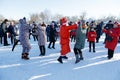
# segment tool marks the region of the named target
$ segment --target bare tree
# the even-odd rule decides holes
[[[87,13],[86,12],[82,12],[80,16],[80,19],[83,20],[86,18]]]
[[[77,22],[78,20],[78,16],[72,16],[70,20],[74,22]]]
[[[5,19],[4,16],[0,15],[0,23]]]
[[[51,12],[48,10],[44,10],[44,11],[39,14],[39,15],[43,22],[48,23],[50,22],[51,16]]]
[[[54,17],[51,18],[52,21],[58,21],[59,23],[59,20],[64,16],[60,14],[56,14],[52,16]]]
[[[37,22],[41,22],[41,17],[40,19],[39,14],[31,14],[30,17],[30,23],[34,22],[32,21]]]

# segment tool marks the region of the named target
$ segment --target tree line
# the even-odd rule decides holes
[[[42,22],[40,23],[44,22],[48,24],[52,21],[56,21],[59,22],[60,18],[64,17],[66,15],[58,14],[60,13],[52,15],[50,11],[49,10],[45,10],[39,13],[33,13],[29,15],[29,21],[27,22],[32,23],[33,21],[37,23]],[[87,16],[87,13],[86,12],[82,12],[81,14],[77,16],[78,15],[70,16],[66,16],[69,22],[70,21],[75,22],[79,20],[80,19],[84,19],[88,21],[92,20],[101,21],[108,21],[109,20],[116,21],[120,22],[120,17],[112,16],[114,15],[102,16],[102,17],[98,19],[89,18],[85,17]],[[0,23],[6,18],[4,16],[0,15]],[[18,23],[17,19],[16,21],[14,20],[13,20],[14,22]]]

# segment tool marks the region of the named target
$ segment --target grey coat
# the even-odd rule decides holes
[[[38,45],[40,46],[44,45],[45,47],[46,41],[46,36],[45,31],[45,27],[38,26],[35,32],[36,33],[31,33],[34,35],[38,35]]]
[[[27,23],[26,25],[26,21],[25,23],[23,19],[20,19],[19,22],[20,22],[19,29],[20,27],[19,32],[19,38],[20,42],[23,47],[31,48],[31,46],[29,40],[29,29],[31,28]]]
[[[81,49],[83,49],[85,45],[86,33],[86,29],[82,29],[80,24],[79,26],[78,24],[78,28],[76,32],[76,42],[74,46],[74,48]]]

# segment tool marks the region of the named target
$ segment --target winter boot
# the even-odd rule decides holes
[[[82,53],[78,53],[80,54],[80,58],[78,59],[83,60],[84,59]]]
[[[24,59],[25,57],[25,53],[22,53],[22,54],[21,58]]]
[[[55,47],[51,47],[54,49],[55,49]]]
[[[75,63],[81,62],[80,61],[78,54],[75,55],[76,59]]]
[[[91,49],[89,49],[89,52],[91,52]]]
[[[58,59],[57,58],[58,62],[63,63],[62,60],[62,56],[61,55]]]
[[[61,58],[68,59],[68,57],[66,56],[61,56],[63,57]]]
[[[26,56],[25,59],[28,60],[29,59],[28,55],[30,54],[26,53],[25,52]]]
[[[94,53],[97,51],[93,50]]]
[[[50,48],[52,47],[48,46],[49,49],[52,49]]]
[[[20,58],[27,60],[29,60],[28,53],[22,53],[22,57]]]

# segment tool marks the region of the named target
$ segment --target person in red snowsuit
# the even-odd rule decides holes
[[[103,29],[103,33],[104,31],[107,35],[108,34],[109,37],[107,38],[105,44],[105,48],[109,49],[108,50],[108,57],[107,55],[108,59],[111,59],[113,57],[115,48],[116,48],[119,38],[120,34],[120,28],[117,22],[115,22],[113,28],[109,30]]]
[[[63,63],[62,58],[67,59],[69,58],[65,56],[67,55],[66,54],[70,52],[70,50],[71,52],[69,43],[70,41],[70,30],[75,29],[77,29],[77,24],[72,24],[74,25],[67,26],[67,19],[66,18],[62,18],[60,21],[61,24],[60,29],[60,39],[61,51],[60,52],[61,54],[57,60],[61,63]]]
[[[88,40],[89,44],[89,52],[91,52],[91,46],[93,46],[93,52],[95,52],[95,42],[97,35],[95,30],[93,29],[95,28],[91,28],[87,35]]]

